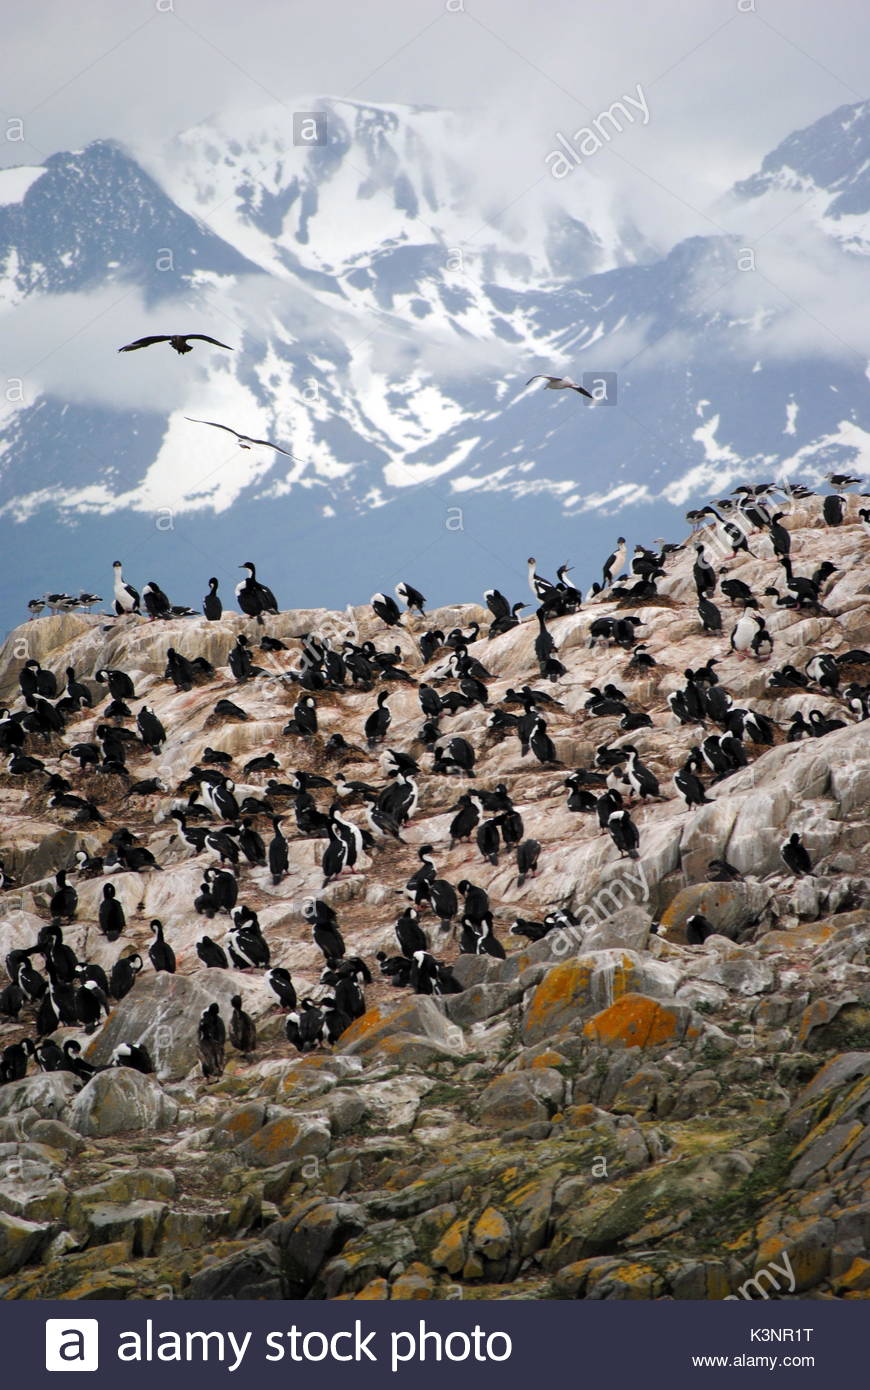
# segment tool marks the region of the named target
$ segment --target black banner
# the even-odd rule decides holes
[[[283,1385],[292,1377],[312,1375],[346,1386],[414,1385],[418,1390],[442,1384],[446,1373],[455,1387],[534,1386],[540,1374],[570,1379],[643,1377],[643,1382],[677,1387],[737,1380],[744,1371],[799,1377],[796,1384],[830,1383],[841,1375],[856,1373],[866,1359],[866,1308],[861,1301],[725,1301],[717,1302],[495,1302],[375,1303],[106,1301],[97,1303],[21,1302],[0,1307],[5,1385],[50,1386],[57,1372],[76,1371],[93,1376],[94,1387],[186,1386],[188,1390],[225,1381],[235,1387]]]

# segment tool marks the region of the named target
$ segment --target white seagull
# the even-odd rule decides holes
[[[595,397],[590,392],[567,377],[560,377],[543,374],[538,374],[529,379],[526,385],[531,384],[534,380],[541,379],[545,380],[547,384],[544,389],[552,390],[571,389],[594,401]]]
[[[191,422],[200,423],[221,429],[234,435],[238,441],[240,447],[244,449],[250,449],[252,445],[260,445],[271,448],[289,457],[294,457],[290,452],[270,441],[262,439],[258,439],[239,433],[231,427],[215,422],[197,419],[193,417],[183,417]]]

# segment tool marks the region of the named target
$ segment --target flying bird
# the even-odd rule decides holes
[[[544,389],[552,390],[567,389],[572,389],[584,396],[594,401],[594,396],[590,392],[567,377],[560,377],[543,374],[538,374],[529,379],[526,385],[537,379],[544,379],[547,384]]]
[[[193,340],[204,341],[229,350],[235,350],[228,345],[205,334],[187,334],[185,335],[151,335],[136,340],[118,349],[119,352],[127,352],[141,349],[158,343],[167,342],[179,354],[185,354],[193,350],[191,344]]]
[[[290,452],[270,441],[262,439],[258,439],[239,433],[231,427],[215,422],[197,419],[193,416],[184,418],[195,423],[200,423],[221,429],[234,435],[237,439],[241,448],[250,449],[252,445],[260,445],[271,448],[289,457],[293,457]]]

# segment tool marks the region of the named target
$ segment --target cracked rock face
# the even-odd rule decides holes
[[[290,797],[275,799],[289,846],[285,878],[241,859],[237,900],[257,912],[273,964],[290,971],[300,1000],[328,993],[304,905],[318,895],[334,907],[349,951],[373,966],[363,1013],[335,1044],[301,1055],[286,1041],[284,1016],[260,969],[206,968],[195,949],[203,932],[226,946],[229,914],[204,917],[192,907],[213,854],[189,846],[168,811],[209,746],[229,755],[238,796],[264,797],[268,776],[287,782],[297,770],[387,784],[382,748],[368,749],[362,728],[381,687],[316,692],[319,732],[311,739],[284,732],[300,690],[283,676],[300,661],[302,635],[350,619],[318,610],[283,613],[266,621],[288,650],[253,654],[266,673],[237,684],[226,664],[238,632],[258,633],[239,615],[153,623],[66,614],[22,625],[0,651],[0,701],[15,709],[23,649],[59,676],[72,664],[96,703],[71,717],[63,736],[28,735],[26,750],[96,805],[103,820],[80,823],[71,809],[51,808],[43,776],[0,775],[0,857],[15,883],[0,894],[0,959],[35,945],[60,869],[73,869],[76,850],[106,857],[112,832],[126,825],[162,868],[70,875],[79,903],[62,936],[78,957],[106,969],[134,950],[145,963],[132,989],[91,1032],[64,1025],[49,1036],[103,1068],[123,1042],[147,1047],[154,1073],[111,1067],[86,1083],[69,1071],[36,1071],[0,1087],[0,1297],[365,1298],[714,1298],[756,1296],[759,1280],[778,1296],[861,1298],[869,1295],[870,1057],[870,729],[830,690],[769,687],[773,668],[870,645],[870,542],[851,509],[842,528],[820,529],[815,499],[787,517],[797,572],[810,573],[827,557],[838,567],[817,613],[763,604],[775,647],[771,661],[739,660],[724,638],[702,633],[695,608],[691,545],[670,561],[656,599],[630,611],[605,598],[549,624],[567,674],[553,685],[541,678],[534,655],[535,620],[468,648],[486,668],[489,711],[525,682],[560,701],[544,710],[561,768],[522,755],[516,735],[491,731],[479,705],[441,716],[441,735],[465,737],[476,751],[475,777],[437,774],[418,735],[422,718],[415,685],[385,682],[392,719],[387,744],[419,759],[419,803],[400,840],[380,836],[351,873],[322,888],[323,840],[299,832]],[[457,936],[422,906],[420,919],[433,954],[452,964],[461,992],[436,998],[393,987],[378,971],[374,952],[397,953],[394,925],[421,845],[431,844],[439,877],[485,888],[506,958],[459,954]],[[718,781],[703,775],[707,804],[686,809],[670,779],[716,724],[680,725],[666,698],[711,657],[734,705],[768,715],[776,727],[772,747],[746,741],[747,766]],[[640,837],[637,861],[622,857],[594,814],[568,811],[567,771],[593,767],[597,749],[627,743],[659,780],[660,795],[630,808]],[[130,744],[128,778],[80,770],[68,746],[92,740],[107,694],[92,678],[103,665],[123,668],[168,735],[159,753]],[[504,784],[540,852],[538,871],[520,884],[514,854],[502,848],[494,865],[448,832],[459,795]],[[423,665],[416,639],[423,627],[487,626],[486,611],[468,604],[386,629],[367,607],[351,612],[358,639],[399,654],[412,680],[434,682],[447,652]],[[227,1023],[235,993],[258,1027],[257,1050],[244,1056],[228,1046],[223,1076],[204,1081],[195,1036],[201,1011],[215,1001]],[[588,642],[592,619],[635,611],[655,667],[638,671],[623,648]],[[586,708],[591,689],[613,681],[653,723],[628,733]],[[757,593],[783,578],[764,537],[753,537],[754,556],[727,565]],[[168,647],[212,662],[216,675],[184,692],[163,678]],[[103,886],[111,881],[127,918],[121,936],[109,942],[96,925]],[[793,714],[818,710],[845,723],[823,737],[786,741]],[[0,1018],[0,1050],[36,1034],[35,1007]],[[156,972],[147,955],[155,916],[177,956],[177,973]],[[793,877],[779,846],[796,829],[810,852],[814,874]],[[510,932],[515,919],[540,923],[557,908],[575,917],[536,941]],[[325,740],[338,731],[358,750],[337,762],[326,757]],[[726,859],[741,875],[728,883],[709,878],[709,860]],[[154,776],[169,790],[128,796],[129,783]],[[281,771],[245,773],[246,763],[271,752]],[[688,945],[695,916],[715,929],[702,945]],[[240,705],[245,721],[214,713],[220,698]],[[870,666],[854,665],[842,681],[870,682]],[[727,634],[739,614],[717,593]],[[364,826],[364,807],[352,799],[342,813]],[[327,811],[334,792],[314,788],[316,807]],[[272,826],[262,813],[253,822],[268,844]]]

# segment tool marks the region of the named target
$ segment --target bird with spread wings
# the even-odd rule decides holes
[[[250,449],[252,445],[260,445],[271,448],[288,456],[293,457],[287,450],[268,440],[258,439],[239,433],[231,427],[215,422],[198,419],[194,417],[185,417],[189,422],[200,423],[221,429],[234,435],[243,449]]]
[[[140,338],[118,349],[119,352],[128,352],[148,347],[157,343],[168,342],[175,351],[181,355],[193,351],[191,344],[193,340],[203,341],[230,350],[235,350],[229,345],[225,344],[206,334],[194,334],[180,335],[153,335]]]

